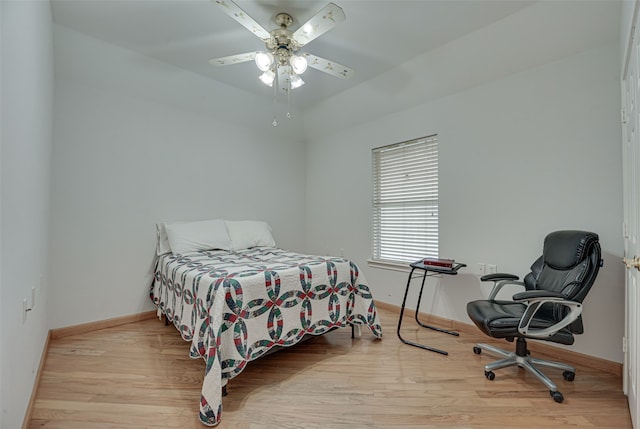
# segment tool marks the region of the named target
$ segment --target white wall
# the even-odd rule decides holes
[[[304,242],[304,176],[305,148],[295,121],[284,121],[275,129],[271,124],[273,109],[271,100],[263,100],[61,27],[55,25],[56,89],[54,124],[53,189],[52,219],[53,225],[51,256],[53,285],[51,327],[55,328],[136,313],[153,308],[148,296],[155,245],[155,223],[166,221],[212,219],[262,219],[271,223],[277,244],[289,249],[302,249]]]
[[[440,142],[440,227],[441,233],[440,256],[454,258],[470,266],[460,276],[444,278],[437,284],[432,281],[423,302],[423,311],[467,323],[466,302],[488,296],[488,290],[473,274],[477,262],[497,264],[499,270],[523,275],[541,252],[544,235],[554,229],[586,229],[599,233],[604,252],[605,266],[585,303],[584,318],[586,333],[577,340],[572,350],[622,362],[621,343],[624,310],[621,223],[622,215],[618,47],[613,44],[598,48],[519,73],[402,111],[311,140],[307,150],[307,247],[310,252],[335,253],[341,248],[363,268],[377,299],[400,305],[407,274],[366,267],[370,256],[371,148],[436,133]],[[416,297],[409,300],[415,308]]]
[[[48,1],[1,1],[0,5],[1,17],[1,82],[2,90],[1,171],[1,201],[0,228],[1,232],[0,317],[0,377],[2,381],[0,389],[1,407],[0,428],[19,428],[24,418],[48,330],[47,315],[50,288],[48,284],[48,248],[49,244],[51,123],[53,92],[53,58],[51,9]],[[23,324],[22,300],[26,298],[30,301],[32,286],[37,288],[36,304]]]

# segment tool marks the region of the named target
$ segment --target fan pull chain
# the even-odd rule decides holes
[[[287,118],[291,118],[290,107],[290,101],[291,83],[291,79],[288,80],[287,99],[287,111],[286,116]]]
[[[277,117],[277,97],[278,77],[278,71],[276,66],[273,85],[274,91],[274,118],[272,124],[275,128],[276,127],[278,126]]]

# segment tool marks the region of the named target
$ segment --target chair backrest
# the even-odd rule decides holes
[[[543,254],[531,267],[531,271],[524,279],[526,290],[549,290],[561,293],[569,300],[582,302],[588,293],[596,278],[601,264],[601,251],[598,235],[592,232],[569,230],[552,232],[544,239]],[[548,306],[543,313],[560,321],[566,310],[563,306]],[[582,333],[582,324],[580,319],[570,327],[574,333]]]

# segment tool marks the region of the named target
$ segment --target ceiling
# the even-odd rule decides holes
[[[493,23],[530,6],[536,1],[492,0],[334,0],[345,12],[346,20],[306,45],[302,50],[353,68],[356,74],[351,79],[343,80],[310,68],[304,74],[305,86],[291,93],[291,103],[301,108],[307,108],[327,98],[374,78],[411,59]],[[217,68],[209,64],[208,59],[264,49],[263,42],[221,10],[218,5],[208,0],[52,0],[54,22],[90,36],[263,97],[273,97],[273,90],[258,81],[259,71],[253,61]],[[235,0],[239,6],[267,30],[276,28],[275,15],[283,11],[295,18],[290,28],[293,32],[329,2],[321,0]]]

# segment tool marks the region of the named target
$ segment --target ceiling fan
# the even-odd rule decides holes
[[[343,10],[333,3],[329,3],[294,32],[290,31],[289,27],[294,21],[293,17],[286,13],[279,13],[275,16],[275,20],[279,27],[269,32],[247,14],[233,0],[210,0],[215,3],[226,13],[245,27],[264,42],[266,50],[246,53],[211,59],[210,64],[217,66],[224,66],[254,60],[259,68],[263,73],[259,78],[264,84],[271,87],[276,86],[288,92],[301,86],[305,83],[300,76],[309,66],[315,69],[343,79],[351,77],[354,73],[352,69],[337,63],[299,50],[305,45],[331,29],[346,18]]]

